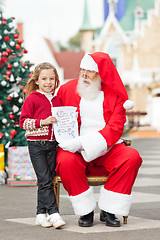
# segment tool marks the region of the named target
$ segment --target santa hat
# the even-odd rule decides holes
[[[124,101],[123,107],[127,110],[129,110],[133,108],[134,107],[134,103],[130,100],[128,100],[128,95],[125,88],[123,83],[111,59],[108,54],[101,52],[96,52],[92,54],[90,54],[86,53],[82,59],[79,67],[84,69],[98,72],[104,84],[106,85],[119,95],[125,102]]]

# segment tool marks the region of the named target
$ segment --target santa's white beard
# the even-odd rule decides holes
[[[81,77],[79,77],[79,79],[77,87],[77,91],[80,96],[80,97],[84,97],[86,99],[91,100],[97,97],[97,96],[101,89],[101,85],[102,81],[100,77],[96,77],[98,78],[94,81],[93,81],[89,79],[85,79]],[[85,83],[86,81],[90,83],[89,84]]]

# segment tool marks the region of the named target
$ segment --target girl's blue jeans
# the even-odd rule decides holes
[[[37,177],[38,188],[37,199],[37,210],[36,214],[41,214],[48,213],[49,215],[58,212],[58,208],[55,195],[53,188],[53,179],[55,175],[56,160],[56,156],[57,142],[55,141],[45,141],[41,140],[39,141],[27,141],[30,155],[31,161]]]

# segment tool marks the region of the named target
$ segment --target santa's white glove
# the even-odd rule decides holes
[[[70,151],[70,152],[74,153],[79,150],[83,148],[82,147],[80,140],[80,137],[77,137],[75,138],[67,140],[63,140],[65,141],[59,143],[59,147],[66,151]]]

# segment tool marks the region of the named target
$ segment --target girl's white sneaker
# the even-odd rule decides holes
[[[37,226],[41,226],[47,228],[51,227],[54,225],[52,224],[48,221],[48,220],[46,216],[46,214],[39,214],[36,216],[36,220],[35,223]]]
[[[52,225],[55,229],[59,228],[65,225],[65,223],[61,217],[59,213],[54,213],[50,215],[48,215],[47,219]]]

